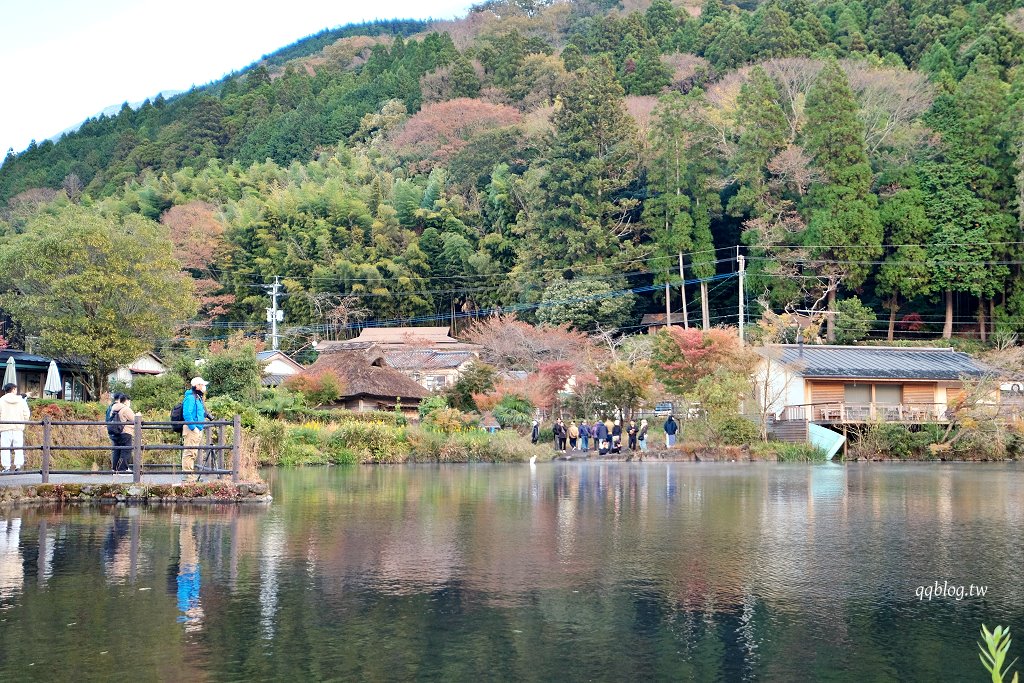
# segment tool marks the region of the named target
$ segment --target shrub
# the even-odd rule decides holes
[[[767,459],[775,459],[779,462],[824,462],[827,454],[821,449],[811,444],[772,441],[753,444],[750,449],[756,454]]]
[[[443,395],[434,395],[423,399],[420,404],[418,409],[420,420],[424,420],[433,413],[438,410],[444,409],[449,407],[447,400]]]
[[[453,408],[444,408],[431,412],[423,422],[424,426],[435,431],[447,434],[463,431],[474,428],[478,422],[478,418]]]
[[[200,367],[202,376],[210,383],[210,396],[229,396],[246,403],[255,403],[258,399],[262,385],[263,365],[259,360],[252,344],[239,349],[223,351],[209,356]]]
[[[514,394],[507,394],[493,407],[493,415],[503,428],[525,427],[531,424],[534,412],[534,405],[526,399]]]
[[[344,388],[344,382],[334,370],[328,369],[322,369],[314,371],[307,371],[301,374],[288,378],[285,383],[285,388],[302,394],[307,404],[318,406],[334,403],[341,395]]]
[[[181,402],[187,386],[176,373],[169,372],[159,376],[142,376],[134,378],[131,387],[125,387],[121,389],[132,398],[132,404],[135,409],[148,412],[167,413],[176,405]]]
[[[756,443],[761,438],[757,426],[750,420],[741,416],[734,415],[719,418],[712,423],[712,429],[717,438],[717,442],[721,444],[738,446]]]
[[[918,457],[924,454],[928,444],[932,441],[929,431],[911,432],[905,425],[889,423],[872,424],[851,447],[852,453],[858,457],[870,458],[877,457],[894,457],[900,459],[910,459]]]

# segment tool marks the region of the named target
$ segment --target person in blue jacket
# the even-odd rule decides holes
[[[589,443],[591,435],[591,428],[586,419],[584,419],[579,426],[579,433],[582,450],[586,454],[589,449]]]
[[[194,377],[191,381],[191,387],[185,394],[182,404],[183,421],[187,423],[183,428],[183,438],[182,469],[185,476],[185,481],[196,481],[195,470],[195,463],[199,456],[199,448],[204,444],[204,433],[206,414],[204,400],[208,384],[202,377]]]

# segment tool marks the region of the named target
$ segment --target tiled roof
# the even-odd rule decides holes
[[[958,380],[965,376],[979,377],[989,373],[989,369],[979,363],[966,353],[940,348],[861,347],[812,345],[779,345],[764,347],[758,351],[763,355],[775,358],[805,377],[817,377],[940,380]]]
[[[473,359],[473,354],[466,351],[457,351],[451,352],[427,350],[416,350],[412,351],[386,352],[385,357],[389,367],[401,370],[427,370],[454,369]]]

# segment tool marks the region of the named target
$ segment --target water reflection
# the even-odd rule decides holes
[[[319,469],[272,473],[273,507],[57,508],[0,512],[0,608],[0,679],[25,670],[60,678],[60,658],[75,657],[85,678],[104,676],[104,651],[135,677],[152,677],[153,667],[195,680],[302,678],[612,680],[645,678],[682,680],[962,678],[975,676],[974,638],[981,620],[1024,628],[1024,582],[1018,570],[1024,557],[1016,532],[1024,514],[1024,492],[1017,466],[800,466],[561,463],[552,465]],[[913,597],[915,587],[937,581],[990,586],[987,598],[922,602]]]

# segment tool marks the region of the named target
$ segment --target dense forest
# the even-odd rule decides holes
[[[395,21],[324,31],[211,85],[86,122],[79,131],[7,156],[0,170],[0,230],[9,237],[90,212],[116,222],[143,217],[155,223],[192,279],[200,301],[184,336],[221,339],[236,330],[256,334],[265,329],[266,285],[281,276],[288,346],[298,348],[315,336],[345,336],[354,324],[415,324],[510,311],[527,320],[571,324],[579,330],[637,330],[642,313],[664,311],[667,290],[675,313],[700,326],[737,323],[737,255],[747,259],[747,313],[754,319],[823,321],[821,337],[842,342],[868,337],[1007,336],[1024,329],[1024,278],[1020,257],[1024,171],[1024,12],[1011,0],[964,3],[947,0],[781,0],[735,5],[709,0],[699,7],[656,0],[566,2],[488,0],[458,20],[430,23]]]

